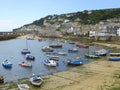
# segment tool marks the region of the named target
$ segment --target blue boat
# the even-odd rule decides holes
[[[82,65],[83,64],[83,60],[65,60],[65,63],[66,61],[68,65]]]
[[[21,54],[27,55],[25,54],[30,54],[30,50],[28,48],[28,43],[26,38],[26,48],[22,49]]]
[[[120,57],[111,57],[107,59],[110,61],[120,61]]]
[[[30,54],[26,54],[26,59],[29,60],[35,60],[35,57]]]
[[[12,63],[10,61],[6,60],[2,63],[3,67],[7,68],[11,68],[12,67]]]
[[[68,49],[68,52],[78,52],[78,49],[76,48],[72,48]]]
[[[46,66],[53,66],[53,67],[57,66],[57,63],[53,60],[51,60],[47,59],[43,61]]]
[[[57,55],[57,52],[46,52],[47,55]]]
[[[25,54],[24,55],[32,53],[27,49],[23,49],[21,52],[21,54]]]

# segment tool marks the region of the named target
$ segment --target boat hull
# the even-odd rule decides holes
[[[5,61],[2,63],[3,67],[7,68],[11,68],[12,67],[12,63],[8,61]]]
[[[97,59],[101,57],[95,55],[91,55],[85,54],[85,55],[86,58]]]
[[[53,67],[57,66],[57,64],[54,60],[50,60],[46,59],[48,60],[44,60],[44,64],[47,66],[53,66]]]
[[[107,59],[110,61],[120,61],[120,57],[111,57]]]
[[[83,61],[81,60],[64,60],[66,61],[68,65],[82,65],[83,63]]]
[[[38,86],[40,86],[42,84],[43,80],[40,76],[36,75],[30,77],[30,81],[33,85]]]

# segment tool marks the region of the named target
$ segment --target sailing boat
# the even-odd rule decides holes
[[[53,52],[53,48],[49,46],[43,46],[42,49],[43,52]],[[50,45],[49,35],[48,38],[48,44]]]
[[[25,54],[30,54],[30,50],[28,48],[28,43],[26,38],[26,44],[27,48],[24,48],[21,52],[21,54],[27,55]]]

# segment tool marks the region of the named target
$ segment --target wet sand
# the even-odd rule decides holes
[[[116,62],[108,61],[107,58],[108,56],[97,60],[84,65],[78,66],[68,70],[51,74],[52,75],[42,76],[42,77],[44,81],[40,87],[36,87],[30,84],[29,80],[28,79],[24,79],[16,83],[15,84],[12,90],[17,90],[17,84],[23,83],[27,83],[30,87],[31,89],[29,90],[107,90],[112,87],[117,85],[118,84],[114,84],[120,80],[118,78],[118,80],[114,77],[117,76],[119,77],[120,71],[120,62]],[[10,84],[6,84],[2,86],[8,85],[6,86],[8,87],[10,87]],[[6,89],[4,90],[8,90],[10,89]],[[2,90],[2,88],[0,89]]]
[[[104,61],[100,60],[99,61],[95,61],[93,62],[82,66],[76,67],[72,69],[65,71],[52,74],[54,75],[45,76],[49,79],[44,81],[46,82],[42,85],[41,90],[106,90],[112,86],[116,81],[116,79],[114,77],[117,71],[120,71],[119,69],[120,67],[120,62],[116,62],[106,61],[108,60]]]

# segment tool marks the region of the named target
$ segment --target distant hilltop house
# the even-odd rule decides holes
[[[14,33],[22,35],[25,34],[32,34],[42,36],[60,37],[67,36],[88,36],[92,38],[92,39],[100,38],[98,39],[105,38],[110,39],[112,37],[116,37],[120,36],[120,21],[119,14],[120,8],[115,8],[117,9],[113,9],[97,10],[85,10],[81,12],[78,11],[78,12],[64,14],[58,15],[49,15],[45,17],[38,20],[36,20],[29,24],[23,26],[19,28],[13,30]],[[114,13],[116,14],[111,14]],[[97,15],[97,19],[96,17]]]

